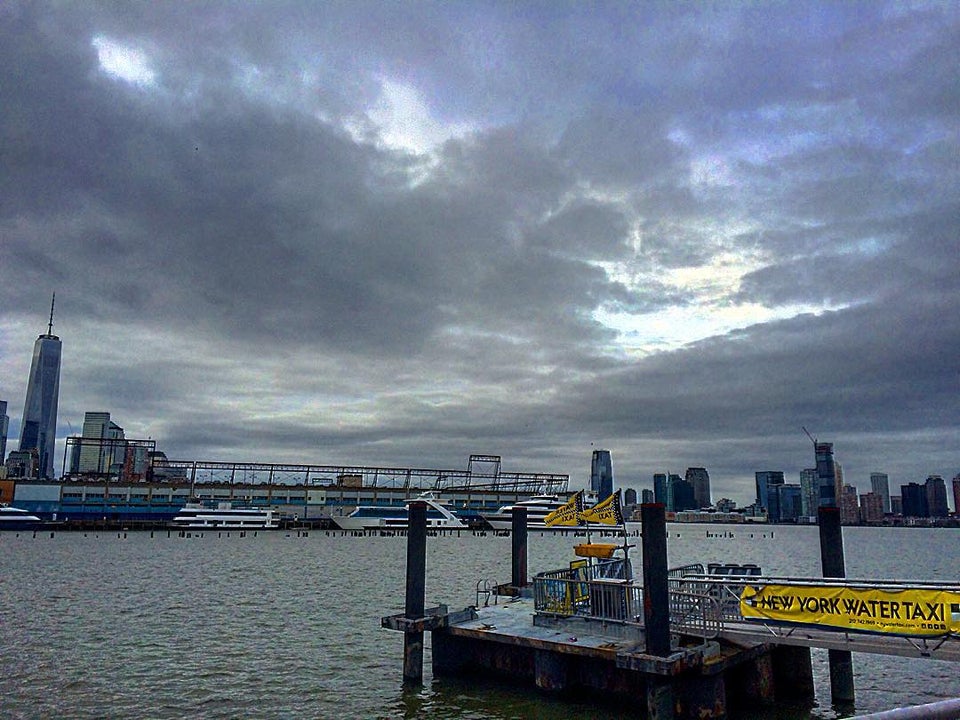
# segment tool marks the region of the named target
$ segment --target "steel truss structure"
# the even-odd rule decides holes
[[[330,465],[288,464],[169,460],[157,462],[152,471],[156,480],[183,480],[195,484],[263,484],[381,488],[393,488],[414,491],[432,490],[445,492],[468,491],[496,491],[530,493],[564,493],[568,491],[569,475],[550,473],[502,472],[500,455],[470,455],[467,470],[459,470]]]

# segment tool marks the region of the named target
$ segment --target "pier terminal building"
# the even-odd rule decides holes
[[[500,507],[540,493],[563,494],[568,491],[569,476],[565,474],[502,471],[500,455],[471,455],[466,470],[183,461],[169,460],[152,448],[125,441],[128,450],[122,461],[111,451],[115,441],[107,439],[97,456],[112,458],[104,472],[66,472],[61,480],[14,479],[0,480],[0,492],[4,498],[48,521],[62,522],[69,526],[126,525],[131,527],[166,525],[191,499],[214,505],[227,501],[235,506],[272,507],[286,523],[322,526],[362,505],[403,506],[404,501],[427,490],[434,491],[466,521],[481,522],[480,513],[492,513]],[[81,438],[69,438],[67,454],[88,459],[93,456],[88,446],[81,452],[72,447]],[[147,458],[142,467],[137,458]]]

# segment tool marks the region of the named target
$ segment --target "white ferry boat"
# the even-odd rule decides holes
[[[32,514],[25,510],[5,504],[0,505],[0,530],[30,530],[39,527],[42,521],[40,517]]]
[[[572,526],[546,526],[543,519],[552,512],[562,507],[568,502],[569,498],[562,498],[556,495],[537,495],[510,505],[500,507],[496,512],[482,515],[483,519],[495,530],[512,530],[514,508],[525,508],[527,513],[527,530],[571,530]]]
[[[427,503],[426,521],[428,530],[447,529],[468,529],[468,525],[459,518],[431,491],[405,501],[403,506],[359,506],[348,515],[332,518],[333,522],[342,530],[406,530],[408,526],[408,504],[416,500]]]
[[[256,507],[233,508],[230,502],[221,502],[214,508],[195,502],[190,502],[185,505],[169,525],[173,528],[182,529],[275,529],[279,527],[279,519],[273,509]]]

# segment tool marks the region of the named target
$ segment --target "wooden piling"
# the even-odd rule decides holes
[[[523,507],[514,507],[512,518],[512,585],[516,588],[525,587],[528,583],[527,556],[527,509]]]
[[[405,617],[410,620],[416,620],[424,617],[425,593],[427,506],[425,502],[413,501],[408,504],[407,560],[406,573]],[[403,682],[409,685],[421,685],[423,676],[423,656],[424,634],[422,629],[415,629],[404,632]]]
[[[845,578],[844,552],[840,510],[834,506],[825,506],[818,509],[819,534],[823,577],[828,578]],[[830,649],[828,653],[830,672],[832,701],[836,704],[852,704],[855,699],[855,693],[851,651]]]

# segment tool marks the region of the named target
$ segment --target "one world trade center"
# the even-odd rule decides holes
[[[54,303],[52,301],[47,333],[39,336],[35,342],[30,373],[28,381],[21,430],[19,450],[36,452],[38,476],[42,478],[53,478],[61,357],[61,339],[52,333]]]

